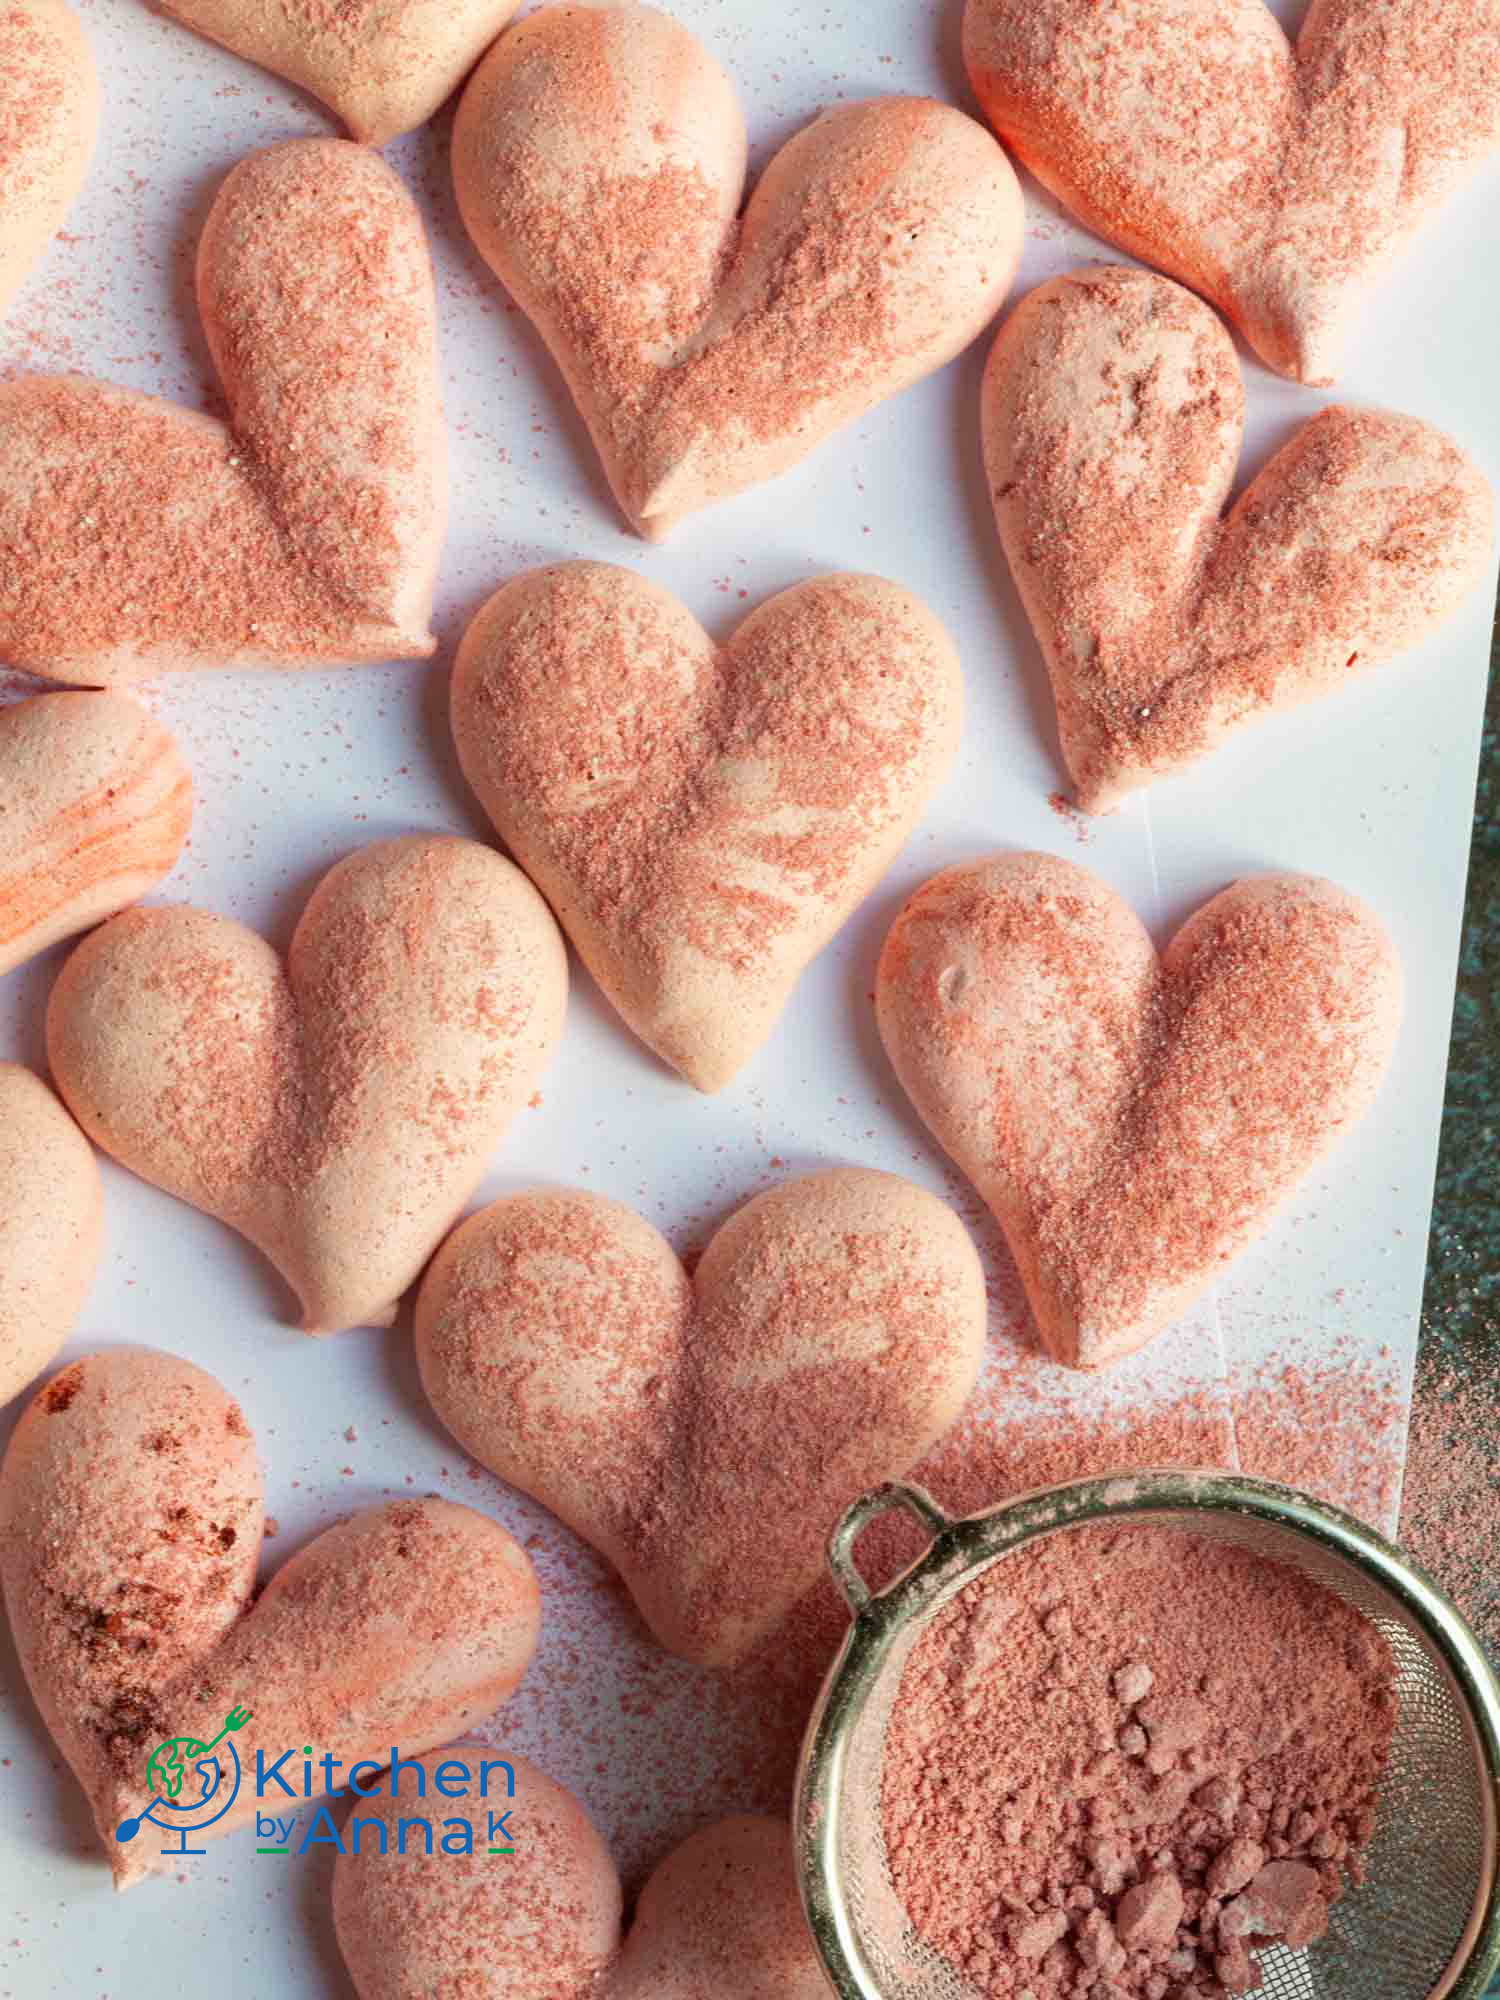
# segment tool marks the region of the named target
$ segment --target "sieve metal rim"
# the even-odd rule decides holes
[[[1394,1598],[1434,1647],[1453,1677],[1473,1728],[1483,1766],[1487,1819],[1484,1869],[1470,1926],[1437,1993],[1445,2000],[1481,2000],[1500,1967],[1500,1685],[1467,1621],[1433,1580],[1389,1542],[1350,1515],[1296,1489],[1219,1470],[1129,1469],[1024,1493],[976,1515],[951,1518],[923,1488],[889,1481],[852,1504],[828,1539],[829,1565],[854,1618],[814,1706],[799,1758],[793,1813],[794,1857],[803,1907],[826,1977],[839,2000],[887,2000],[859,1942],[838,1863],[848,1744],[901,1631],[1000,1557],[1052,1531],[1088,1522],[1207,1512],[1240,1514],[1312,1539],[1357,1568]],[[910,1513],[933,1536],[929,1548],[909,1569],[878,1593],[865,1584],[853,1559],[858,1536],[879,1516],[897,1509]]]

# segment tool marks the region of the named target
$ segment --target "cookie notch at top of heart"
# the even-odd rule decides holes
[[[1500,143],[1500,0],[1311,0],[1295,50],[1262,0],[976,0],[968,0],[963,31],[972,85],[996,131],[1047,187],[1093,231],[1200,291],[1230,315],[1269,367],[1308,384],[1332,381],[1360,294],[1381,277],[1420,227]]]
[[[336,865],[318,885],[299,920],[285,962],[256,932],[188,906],[132,909],[92,934],[70,955],[53,989],[46,1020],[51,1067],[62,1095],[91,1139],[138,1175],[239,1231],[271,1260],[298,1294],[309,1333],[390,1323],[397,1303],[474,1190],[515,1113],[527,1102],[561,1034],[567,984],[564,943],[538,893],[514,865],[480,843],[441,835],[377,841]]]
[[[929,1129],[990,1206],[1011,1247],[1045,1350],[1070,1366],[1098,1369],[1142,1347],[1182,1313],[1268,1225],[1278,1205],[1373,1105],[1393,1053],[1401,1015],[1401,975],[1393,945],[1374,912],[1330,882],[1299,874],[1246,877],[1199,908],[1159,956],[1142,923],[1106,884],[1083,868],[1048,855],[1017,853],[943,870],[911,898],[893,924],[877,973],[878,1024],[897,1075]]]
[[[416,1344],[423,1385],[441,1421],[480,1463],[539,1500],[619,1570],[649,1627],[666,1648],[701,1665],[735,1664],[823,1577],[826,1538],[847,1506],[872,1486],[910,1471],[957,1418],[976,1381],[984,1350],[987,1298],[977,1253],[957,1215],[935,1196],[891,1174],[842,1167],[783,1183],[745,1204],[719,1228],[689,1277],[667,1241],[629,1208],[584,1192],[523,1194],[497,1202],[459,1227],[434,1258],[417,1299]]]
[[[771,161],[738,221],[747,165],[744,123],[731,81],[687,31],[651,7],[624,5],[549,7],[508,32],[480,65],[461,99],[452,148],[458,201],[476,245],[548,344],[588,424],[623,512],[640,533],[656,540],[686,515],[788,470],[834,430],[953,359],[997,312],[1023,245],[1020,187],[1002,151],[982,126],[950,106],[912,98],[876,99],[831,110],[788,142]]]
[[[64,223],[85,179],[97,136],[100,96],[97,72],[85,34],[66,0],[0,0],[0,315]]]
[[[502,837],[543,892],[601,987],[642,1040],[704,1092],[724,1087],[772,1034],[799,977],[882,877],[953,765],[962,724],[963,684],[957,653],[944,628],[911,593],[875,576],[829,575],[790,589],[754,610],[722,648],[668,591],[613,565],[579,562],[532,572],[504,587],[475,617],[460,649],[452,690],[452,724],[464,771]]]
[[[324,103],[344,122],[355,139],[377,147],[423,124],[437,111],[516,12],[522,0],[342,0],[338,6],[297,4],[291,0],[150,0],[160,11],[228,50],[288,80]]]
[[[449,1770],[444,1811],[470,1827],[470,1850],[456,1858],[400,1840],[400,1816],[416,1809],[417,1780],[403,1775],[400,1792],[353,1806],[342,1830],[332,1884],[336,1934],[359,2000],[412,2000],[412,1995],[472,1993],[472,2000],[739,2000],[828,2000],[829,1990],[799,1900],[790,1830],[782,1820],[744,1814],[697,1830],[658,1865],[641,1893],[632,1925],[621,1944],[622,1885],[611,1855],[578,1798],[523,1758],[513,1758],[515,1819],[525,1832],[503,1873],[488,1869],[485,1848],[494,1813],[481,1784],[458,1775],[473,1761],[469,1746],[456,1745],[418,1760],[434,1780],[446,1755],[464,1758]],[[470,1974],[482,1964],[482,1988],[470,1989]]]
[[[232,415],[230,424],[95,380],[23,375],[0,385],[0,663],[52,679],[117,685],[174,667],[311,666],[429,656],[436,646],[427,625],[447,512],[433,276],[422,224],[402,181],[374,154],[345,140],[294,140],[251,156],[226,177],[199,240],[197,282],[204,327]]]
[[[1001,539],[1051,677],[1064,756],[1085,810],[1107,812],[1132,791],[1193,763],[1247,723],[1328,694],[1430,636],[1488,574],[1493,501],[1484,475],[1459,447],[1428,423],[1395,413],[1331,406],[1312,419],[1270,461],[1225,515],[1243,436],[1243,388],[1232,338],[1213,310],[1181,286],[1139,269],[1100,265],[1045,283],[1016,306],[995,342],[981,393],[985,462]]]

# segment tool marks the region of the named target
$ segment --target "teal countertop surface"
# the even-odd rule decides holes
[[[1488,1547],[1472,1551],[1484,1574],[1444,1575],[1435,1557],[1427,1555],[1430,1567],[1461,1598],[1500,1667],[1500,625],[1497,621],[1477,798],[1474,839],[1424,1301],[1417,1416],[1408,1481],[1408,1526],[1422,1496],[1438,1490],[1436,1461],[1456,1444],[1472,1459],[1477,1442],[1488,1448],[1488,1506],[1474,1517],[1487,1520],[1493,1535]],[[1453,1403],[1455,1381],[1465,1390],[1458,1429],[1445,1430],[1442,1410]]]
[[[1497,622],[1476,810],[1475,831],[1423,1313],[1422,1344],[1404,1531],[1415,1552],[1461,1602],[1500,1666],[1500,627]],[[1432,1531],[1453,1489],[1452,1461],[1463,1464],[1458,1511],[1469,1547],[1461,1555]],[[1500,2000],[1499,1976],[1490,1989],[1491,2000]]]

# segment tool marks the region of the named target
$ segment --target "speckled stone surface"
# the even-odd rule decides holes
[[[1480,1369],[1487,1368],[1500,1395],[1500,1125],[1500,775],[1500,627],[1497,623],[1478,789],[1467,907],[1424,1307],[1425,1340]]]
[[[1462,1604],[1500,1666],[1500,991],[1500,628],[1497,623],[1476,813],[1475,835],[1423,1313],[1422,1339],[1403,1525],[1403,1540]],[[1500,2000],[1499,1978],[1490,1988],[1491,2000]]]
[[[1403,1531],[1412,1549],[1462,1602],[1500,1664],[1500,993],[1500,629],[1498,624],[1477,800],[1475,835],[1423,1314],[1423,1334]],[[1435,1532],[1436,1516],[1461,1509],[1467,1525],[1490,1528],[1488,1543],[1462,1555],[1450,1534],[1445,1547]]]

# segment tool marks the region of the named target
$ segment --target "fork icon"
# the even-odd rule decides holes
[[[251,1718],[251,1712],[237,1704],[226,1715],[223,1728],[205,1749],[211,1750],[227,1735],[242,1729]]]

